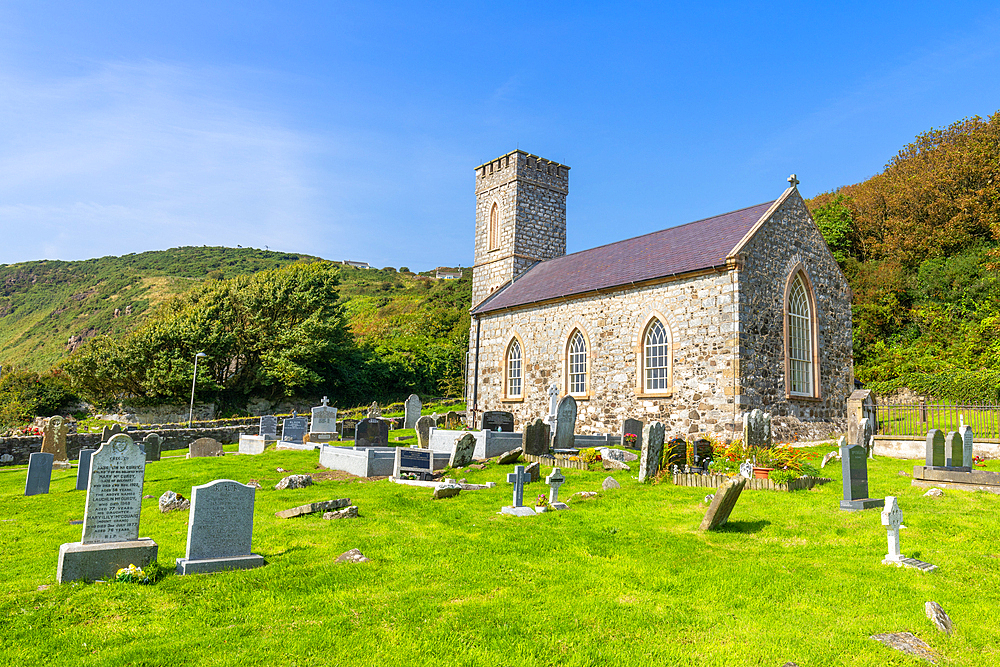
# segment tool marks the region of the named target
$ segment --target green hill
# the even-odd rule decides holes
[[[200,247],[183,247],[168,250],[76,261],[43,260],[0,266],[0,362],[5,366],[15,365],[36,371],[43,371],[63,360],[77,344],[100,334],[122,334],[143,320],[153,307],[205,280],[228,278],[314,259],[308,256],[244,248]]]
[[[923,133],[891,159],[882,172],[865,181],[819,195],[808,202],[818,224],[849,280],[853,291],[854,354],[856,377],[881,394],[903,387],[944,400],[1000,402],[1000,150],[1000,111],[986,119],[975,117]]]

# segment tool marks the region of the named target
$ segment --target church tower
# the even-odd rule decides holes
[[[517,150],[476,167],[476,199],[475,262],[473,272],[473,307],[498,288],[515,279],[536,262],[564,255],[566,251],[566,203],[569,167]]]

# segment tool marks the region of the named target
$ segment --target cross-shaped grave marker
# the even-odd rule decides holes
[[[327,396],[322,397],[321,406],[323,407],[328,407],[329,405]]]
[[[558,491],[561,485],[565,482],[565,478],[562,474],[559,468],[554,468],[552,472],[545,479],[546,484],[550,486],[549,503],[554,506],[558,501]]]
[[[902,522],[902,513],[896,501],[896,497],[888,495],[885,499],[885,506],[881,514],[881,519],[882,525],[887,526],[888,552],[885,558],[886,561],[898,561],[904,556],[900,553],[899,538],[899,529]]]
[[[513,507],[523,507],[523,496],[524,484],[530,482],[531,478],[530,473],[526,473],[523,465],[517,465],[513,473],[507,474],[507,482],[514,485],[513,494]]]

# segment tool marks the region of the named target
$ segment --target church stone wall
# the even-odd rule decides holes
[[[850,288],[797,191],[790,195],[741,250],[741,267],[739,271],[740,371],[740,407],[745,410],[760,408],[778,415],[791,415],[803,421],[842,419],[846,417],[846,400],[853,389],[852,329]],[[787,397],[785,381],[784,293],[789,277],[798,265],[803,268],[813,289],[820,371],[820,398]]]
[[[547,387],[555,381],[562,395],[566,393],[566,350],[570,334],[578,327],[588,339],[589,383],[588,397],[579,398],[578,433],[618,432],[625,417],[663,421],[671,434],[712,432],[720,436],[733,433],[734,415],[735,290],[730,272],[722,272],[524,309],[483,315],[480,324],[479,381],[478,410],[508,410],[515,415],[515,428],[548,413]],[[670,396],[648,396],[638,392],[642,338],[651,316],[658,313],[670,329],[673,353],[673,389]],[[521,401],[503,401],[503,373],[507,344],[516,333],[523,345],[524,391]],[[470,346],[474,360],[476,340],[474,323]],[[474,364],[469,365],[469,382],[472,387]]]

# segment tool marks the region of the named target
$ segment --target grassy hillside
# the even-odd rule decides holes
[[[15,365],[38,371],[46,370],[67,356],[72,348],[70,339],[86,340],[102,333],[122,333],[133,327],[156,305],[189,289],[196,282],[251,273],[313,258],[308,256],[251,249],[211,247],[182,247],[168,250],[68,262],[44,260],[0,266],[0,361],[4,366]]]

